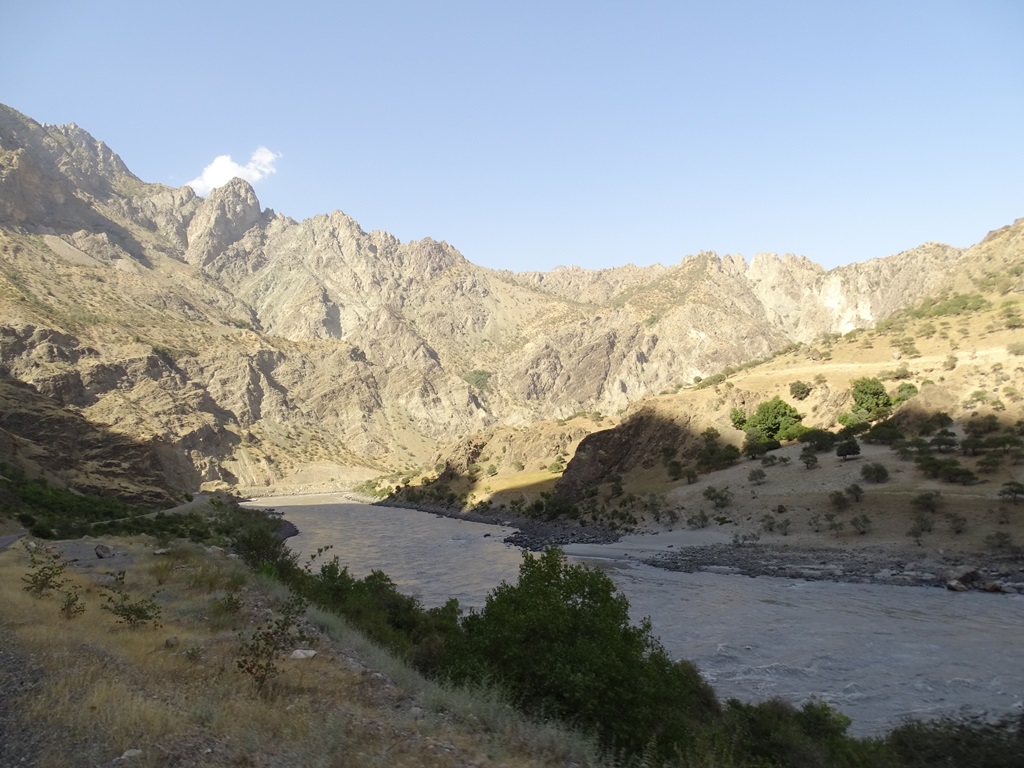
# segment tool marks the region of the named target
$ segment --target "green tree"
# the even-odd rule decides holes
[[[1024,483],[1016,481],[1008,481],[1003,484],[1002,488],[999,492],[999,496],[1007,499],[1015,504],[1022,498],[1024,498]]]
[[[877,378],[865,377],[852,381],[852,394],[854,401],[854,413],[872,421],[885,417],[891,410],[892,402],[881,381]]]
[[[861,451],[860,446],[855,438],[852,437],[839,443],[836,447],[836,455],[840,458],[844,460],[850,457],[860,455]]]
[[[892,405],[896,407],[916,396],[919,392],[918,388],[913,384],[909,382],[902,382],[896,389],[892,397]]]
[[[747,418],[743,410],[739,408],[733,408],[730,412],[730,420],[734,428],[739,430],[743,430],[746,424]]]
[[[747,419],[745,428],[749,430],[756,430],[769,439],[775,439],[801,421],[802,417],[795,408],[776,396],[771,400],[760,404],[752,415]]]
[[[605,750],[635,756],[651,749],[657,756],[667,756],[682,748],[702,721],[719,713],[717,700],[694,666],[687,662],[673,662],[653,637],[648,619],[635,626],[630,623],[628,602],[604,573],[568,563],[562,551],[552,547],[537,557],[525,553],[516,585],[503,583],[488,596],[482,612],[468,614],[463,623],[463,634],[449,648],[447,676],[457,683],[494,683],[505,690],[517,706],[540,717],[560,719],[594,733]]]
[[[836,435],[829,431],[817,428],[811,428],[798,437],[799,442],[808,446],[815,451],[822,452],[831,450],[836,441]]]

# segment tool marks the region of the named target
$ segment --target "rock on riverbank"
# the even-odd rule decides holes
[[[991,592],[1024,593],[1024,564],[1011,558],[990,558],[984,566],[972,565],[960,554],[913,553],[880,549],[801,548],[773,545],[754,545],[708,544],[677,549],[669,553],[659,553],[644,559],[646,564],[671,570],[687,572],[704,571],[741,574],[753,577],[770,576],[820,581],[885,584],[907,586],[936,586],[957,589],[952,585],[955,581],[965,589],[978,589]]]

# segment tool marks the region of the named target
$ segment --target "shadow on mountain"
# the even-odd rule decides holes
[[[652,481],[681,480],[685,470],[698,456],[713,455],[722,448],[729,464],[739,457],[738,451],[719,442],[717,434],[695,433],[690,426],[690,416],[683,415],[674,419],[645,408],[619,426],[591,434],[583,439],[560,477],[552,473],[551,478],[525,480],[520,484],[513,484],[515,477],[507,475],[495,479],[496,490],[488,490],[488,478],[481,477],[475,454],[464,456],[458,466],[449,461],[438,477],[422,485],[397,488],[386,500],[387,504],[406,505],[450,515],[493,522],[527,519],[548,521],[580,519],[599,495],[601,486],[607,486],[605,496],[621,495],[623,477],[629,473],[645,472]],[[474,498],[484,495],[484,500],[474,504]]]
[[[176,504],[185,490],[197,488],[201,480],[192,466],[176,455],[172,447],[155,441],[141,442],[92,423],[79,414],[42,395],[30,384],[0,376],[0,461],[17,468],[33,477],[41,477],[59,486],[149,507],[164,507]]]

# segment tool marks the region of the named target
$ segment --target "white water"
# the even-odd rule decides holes
[[[851,733],[862,735],[882,732],[906,716],[955,714],[965,707],[973,712],[1014,713],[1024,708],[1024,596],[950,592],[933,588],[832,583],[705,573],[675,573],[620,559],[591,559],[587,562],[604,569],[628,598],[636,617],[650,616],[654,632],[674,657],[694,660],[721,696],[753,701],[778,696],[797,704],[816,696],[852,717]],[[350,503],[338,496],[276,498],[258,506],[273,505],[301,531],[288,544],[304,556],[327,544],[356,577],[378,568],[391,576],[399,588],[433,607],[455,596],[464,607],[482,607],[486,594],[503,580],[514,581],[522,554],[501,541],[512,529],[437,517],[423,512]]]

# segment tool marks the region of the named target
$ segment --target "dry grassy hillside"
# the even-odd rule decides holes
[[[0,554],[0,600],[6,608],[0,616],[0,687],[6,692],[0,702],[0,765],[44,765],[53,768],[111,764],[119,757],[132,766],[308,766],[399,765],[414,767],[597,765],[590,747],[580,739],[556,728],[531,722],[484,696],[446,691],[387,656],[332,615],[311,611],[300,624],[312,637],[300,646],[318,652],[311,660],[275,659],[279,673],[259,693],[237,664],[243,643],[256,629],[280,618],[286,595],[282,587],[256,577],[221,552],[183,543],[163,549],[146,540],[108,540],[113,555],[99,560],[94,552],[100,540],[51,543],[36,550],[46,566],[61,562],[50,555],[61,554],[71,564],[60,578],[68,580],[56,591],[39,597],[24,590],[27,575],[38,573],[21,543]],[[121,569],[128,608],[152,600],[152,616],[130,627],[107,599]],[[64,595],[74,595],[85,613],[75,615]]]

